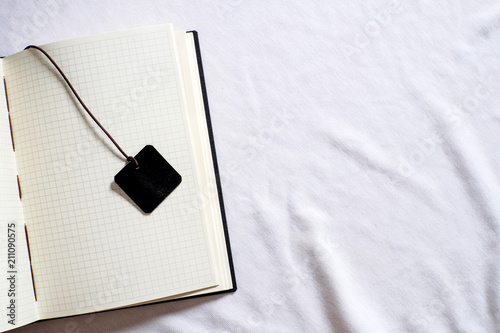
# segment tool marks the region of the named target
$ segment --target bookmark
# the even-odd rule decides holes
[[[94,121],[108,137],[128,162],[126,166],[115,175],[114,179],[116,183],[144,213],[150,213],[182,182],[182,177],[163,157],[153,146],[147,145],[134,157],[125,153],[124,151],[91,112],[82,100],[64,73],[48,53],[38,46],[30,45],[25,48],[25,50],[31,48],[39,51],[48,58],[62,77],[83,108]]]

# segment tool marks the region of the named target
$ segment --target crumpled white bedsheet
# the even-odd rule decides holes
[[[0,55],[11,55],[29,44],[39,44],[133,27],[172,22],[177,29],[199,31],[238,287],[236,293],[48,321],[21,328],[17,332],[370,332],[492,332],[500,330],[500,235],[500,72],[500,2],[493,0],[471,1],[462,0],[288,1],[110,1],[106,0],[77,2],[54,0],[36,2],[5,0],[0,3]]]

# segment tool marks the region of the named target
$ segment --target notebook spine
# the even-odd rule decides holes
[[[7,83],[5,77],[3,77],[4,88],[6,100],[7,108],[9,123],[11,137],[12,147],[12,148],[15,153],[15,147],[13,134],[11,118],[10,113],[10,107],[8,94]],[[37,301],[36,289],[35,284],[32,265],[31,262],[31,253],[30,249],[28,232],[26,224],[24,226],[27,246],[29,258],[33,289],[34,293],[35,301]],[[22,193],[21,186],[18,174],[16,177],[17,179],[18,188],[19,196],[20,200],[22,200]]]
[[[10,113],[10,107],[8,94],[7,83],[5,77],[3,77],[4,88],[6,100],[9,125],[10,130],[12,147],[14,152],[15,152],[15,147],[13,134],[11,118]],[[22,194],[19,176],[17,176],[17,181],[19,193],[19,198],[22,199]]]
[[[13,134],[11,118],[10,113],[10,109],[8,93],[7,85],[5,77],[3,78],[5,94],[7,105],[8,116],[10,129],[11,138],[13,150],[15,153],[15,147]]]
[[[17,176],[17,180],[19,195],[20,200],[22,200],[22,194],[21,187],[20,183],[19,176]]]
[[[33,272],[31,257],[31,254],[29,240],[28,232],[26,224],[24,225],[25,229],[25,232],[27,245],[29,258],[31,275],[32,279],[33,290],[34,292],[35,301],[37,301],[37,297],[36,290],[35,282]]]

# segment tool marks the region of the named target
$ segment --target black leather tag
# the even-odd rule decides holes
[[[162,156],[153,146],[147,144],[135,157],[139,166],[138,168],[134,162],[129,162],[114,178],[116,183],[137,205],[145,213],[150,213],[182,182],[182,177]]]

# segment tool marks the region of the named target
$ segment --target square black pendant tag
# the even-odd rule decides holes
[[[129,162],[114,178],[116,183],[137,205],[145,213],[150,213],[182,182],[182,177],[162,156],[152,145],[146,145],[135,157],[139,165],[138,168],[134,162]]]

